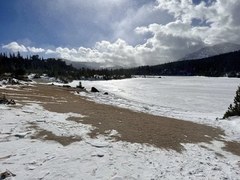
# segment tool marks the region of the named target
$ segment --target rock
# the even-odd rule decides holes
[[[81,89],[85,89],[82,85],[80,81],[78,86],[75,87]]]
[[[94,87],[92,87],[91,90],[91,92],[99,92],[99,90]]]
[[[17,133],[13,136],[20,138],[24,138],[28,133],[29,135],[29,132],[26,132],[22,133]]]
[[[6,103],[9,105],[15,105],[16,104],[14,100],[12,99],[11,99]]]
[[[68,88],[72,87],[69,85],[63,85],[62,87]]]
[[[0,180],[1,180],[5,179],[9,177],[13,177],[17,176],[8,170],[4,171],[6,172],[0,173]]]
[[[108,92],[105,92],[104,95],[108,95]]]
[[[13,78],[9,78],[8,80],[8,84],[13,85],[20,85],[19,81],[18,80]]]
[[[7,104],[8,102],[8,101],[5,95],[2,95],[4,96],[0,98],[0,104]]]
[[[104,154],[97,154],[98,157],[104,157]]]
[[[14,105],[16,104],[14,100],[12,99],[8,100],[4,94],[1,98],[0,96],[0,104]]]
[[[36,166],[28,166],[27,168],[28,170],[32,170],[36,169]]]

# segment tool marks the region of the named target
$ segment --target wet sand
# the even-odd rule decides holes
[[[172,149],[180,152],[184,149],[181,143],[197,143],[204,142],[209,143],[213,140],[221,140],[221,136],[224,136],[224,132],[221,129],[195,123],[187,121],[164,117],[151,115],[146,113],[136,112],[126,109],[102,104],[98,104],[88,100],[84,97],[79,96],[72,94],[79,89],[71,88],[66,88],[49,85],[42,85],[38,84],[33,86],[25,86],[18,88],[18,91],[2,89],[0,89],[0,93],[6,94],[7,98],[11,98],[18,101],[18,103],[23,104],[33,101],[37,101],[47,110],[60,113],[67,113],[69,112],[78,113],[85,116],[84,118],[75,118],[73,117],[68,120],[70,120],[85,124],[90,124],[96,127],[89,135],[93,138],[100,134],[106,134],[106,132],[115,129],[121,136],[116,136],[114,140],[118,141],[119,140],[134,143],[143,143],[152,145],[159,148]],[[235,142],[226,142],[226,150],[238,155],[240,155],[240,145]]]

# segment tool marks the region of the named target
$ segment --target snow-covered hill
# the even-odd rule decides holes
[[[234,52],[235,51],[240,50],[240,46],[239,44],[227,43],[223,43],[221,44],[214,45],[212,46],[208,46],[201,49],[197,51],[187,55],[183,58],[180,60],[185,60],[200,59],[213,56],[230,52]]]

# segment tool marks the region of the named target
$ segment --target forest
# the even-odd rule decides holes
[[[172,62],[154,66],[143,66],[131,69],[132,72],[137,75],[155,75],[178,76],[201,76],[218,77],[222,76],[233,77],[240,77],[240,51],[235,51],[237,52],[232,52],[215,56],[210,57],[196,60],[187,60]]]
[[[122,69],[110,70],[112,69],[101,69],[95,70],[97,69],[83,68],[85,67],[79,69],[75,68],[71,65],[67,65],[65,61],[61,59],[50,58],[46,59],[40,58],[37,54],[26,58],[22,57],[20,53],[15,54],[13,53],[8,54],[4,53],[0,53],[0,77],[7,73],[11,73],[12,77],[19,78],[27,74],[35,73],[38,76],[45,74],[51,77],[55,77],[61,80],[72,81],[70,80],[91,79],[95,79],[100,78],[105,80],[127,78],[132,77],[128,74]]]
[[[92,69],[83,67],[78,69],[71,65],[67,65],[65,61],[61,59],[49,58],[47,59],[41,58],[37,55],[35,55],[24,57],[19,53],[16,54],[12,53],[8,54],[4,53],[0,53],[0,77],[7,73],[10,73],[12,77],[20,78],[24,75],[28,74],[33,73],[39,76],[46,73],[50,77],[55,77],[67,81],[71,80],[90,79],[105,79],[103,80],[130,78],[134,75],[139,75],[174,76],[201,76],[218,77],[222,76],[233,77],[240,77],[240,51],[233,52],[224,54],[197,60],[188,60],[172,62],[153,66],[142,66],[134,68],[123,69]]]

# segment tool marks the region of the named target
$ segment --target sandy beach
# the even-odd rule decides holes
[[[60,113],[69,113],[69,112],[82,114],[85,117],[78,118],[74,117],[70,117],[69,120],[85,124],[93,125],[95,128],[89,135],[93,138],[100,134],[106,134],[107,131],[116,130],[120,135],[114,137],[116,141],[125,141],[133,143],[145,143],[159,148],[172,149],[180,152],[184,149],[181,143],[194,143],[207,142],[209,143],[214,140],[221,140],[221,136],[224,136],[224,132],[220,129],[208,126],[187,121],[164,117],[151,115],[146,113],[136,112],[130,110],[97,103],[90,101],[83,97],[75,95],[79,90],[74,88],[59,87],[51,85],[45,85],[37,84],[32,86],[24,86],[17,88],[17,91],[10,88],[6,90],[7,89],[0,90],[0,93],[4,94],[9,98],[11,98],[22,104],[33,102],[37,102],[43,106],[47,110]],[[235,154],[240,155],[240,145],[235,142],[227,142],[223,140],[226,145],[225,149]],[[61,141],[71,142],[78,141],[79,139],[70,140],[68,136],[64,141],[64,137],[59,138],[54,137],[51,139],[62,142]],[[42,131],[40,133],[42,137],[46,131]]]
[[[0,104],[0,142],[1,146],[0,151],[0,172],[8,171],[16,175],[16,179],[109,179],[113,180],[134,179],[178,179],[207,179],[237,179],[240,173],[240,143],[230,140],[227,130],[189,121],[159,116],[103,104],[96,103],[93,99],[79,95],[92,92],[81,92],[76,88],[33,83],[24,85],[4,86],[0,87],[0,94],[5,95],[8,100],[13,99],[17,105]]]

